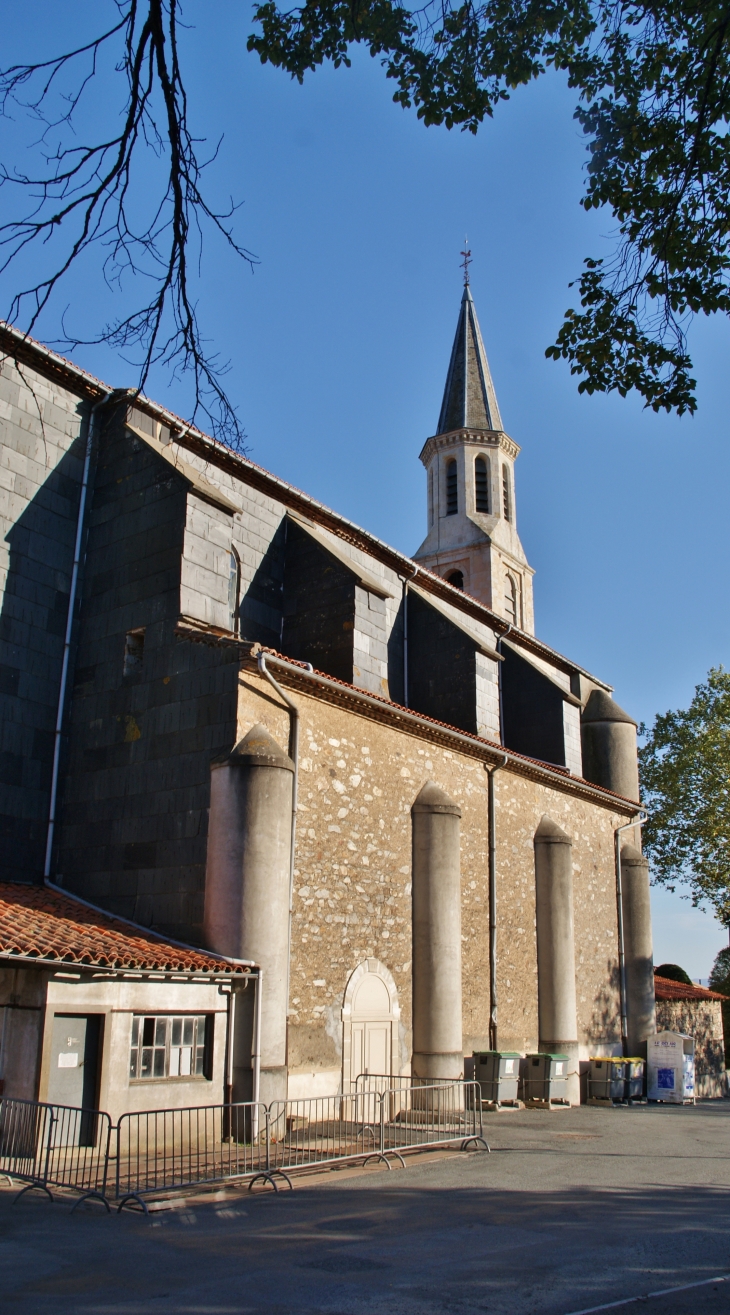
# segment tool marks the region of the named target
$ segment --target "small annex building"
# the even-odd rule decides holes
[[[122,1114],[161,1105],[175,1108],[226,1101],[231,1085],[229,1034],[232,990],[254,994],[251,966],[227,962],[220,957],[176,944],[94,909],[64,892],[41,885],[0,883],[0,998],[3,1018],[0,1039],[1,1097],[36,1100],[78,1108],[106,1110],[114,1121]]]
[[[250,1098],[256,1088],[262,1100],[349,1092],[361,1073],[458,1078],[471,1051],[558,1049],[570,1055],[572,1094],[589,1055],[620,1053],[622,1046],[615,838],[622,838],[628,1044],[635,1055],[655,1027],[648,868],[639,850],[636,724],[613,699],[611,686],[535,634],[532,572],[517,534],[516,442],[505,432],[469,285],[464,289],[437,430],[424,444],[426,539],[410,558],[148,399],[107,385],[10,327],[0,326],[0,806],[2,1080],[8,1090],[45,1097],[59,1090],[59,1057],[97,1040],[97,1098],[119,1108]],[[180,1070],[183,1032],[195,1053],[195,1073]],[[160,1055],[149,1060],[149,1019],[159,1019]]]
[[[725,1063],[725,1044],[722,1013],[722,1005],[726,997],[721,994],[694,984],[691,985],[655,975],[655,990],[657,1031],[670,1031],[693,1037],[695,1042],[695,1091],[698,1098],[719,1098],[728,1095]]]

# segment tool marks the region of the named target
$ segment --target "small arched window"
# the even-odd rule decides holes
[[[517,588],[515,580],[508,574],[505,579],[505,614],[508,621],[515,625],[517,624]]]
[[[240,563],[235,550],[231,550],[229,561],[228,597],[229,629],[235,633],[239,634],[239,604],[240,582]]]
[[[464,588],[464,579],[463,572],[457,569],[449,573],[446,577],[447,581],[454,587],[463,590]]]
[[[432,527],[434,523],[434,470],[432,465],[428,472],[428,528]]]
[[[457,461],[452,458],[446,462],[446,515],[454,515],[458,513]]]
[[[488,463],[483,456],[477,456],[474,463],[475,483],[475,508],[477,513],[489,514],[489,492]]]
[[[504,519],[508,522],[512,522],[512,506],[509,468],[505,462],[502,467],[503,505],[503,509]]]

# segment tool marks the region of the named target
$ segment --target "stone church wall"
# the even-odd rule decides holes
[[[31,881],[42,871],[47,831],[54,735],[84,451],[88,406],[79,396],[5,355],[0,362],[0,721],[0,864],[6,879]]]
[[[295,884],[289,1061],[294,1093],[311,1094],[337,1090],[342,1078],[342,1006],[349,976],[370,957],[383,963],[395,980],[400,1008],[400,1069],[407,1070],[411,1046],[411,804],[426,780],[431,778],[461,806],[464,1054],[488,1046],[489,986],[488,945],[489,940],[487,778],[480,760],[297,691],[294,697],[300,708],[300,782]],[[579,1039],[584,1057],[603,1046],[609,1052],[619,1036],[613,829],[621,819],[608,810],[502,769],[496,776],[498,915],[499,1044],[504,1048],[529,1049],[537,1046],[534,832],[547,812],[573,839],[574,887]],[[240,680],[238,738],[261,721],[282,746],[288,743],[289,720],[270,689],[254,671],[243,670]]]

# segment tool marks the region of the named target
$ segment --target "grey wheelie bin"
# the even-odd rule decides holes
[[[521,1055],[517,1052],[484,1051],[473,1053],[474,1069],[474,1077],[480,1084],[483,1101],[498,1104],[517,1104],[518,1098],[519,1071]]]
[[[525,1057],[522,1081],[523,1097],[526,1102],[540,1102],[548,1106],[552,1104],[570,1105],[567,1084],[569,1056],[565,1054],[545,1053],[533,1053]]]

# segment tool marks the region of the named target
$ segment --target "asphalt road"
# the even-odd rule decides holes
[[[581,1109],[565,1112],[526,1111],[488,1116],[492,1153],[426,1154],[403,1169],[328,1172],[315,1180],[299,1179],[293,1193],[251,1195],[239,1190],[187,1199],[146,1218],[128,1213],[109,1217],[95,1204],[70,1214],[68,1198],[51,1204],[36,1192],[13,1204],[15,1191],[0,1189],[0,1291],[6,1315],[281,1315],[469,1315],[473,1312],[563,1315],[694,1283],[705,1284],[616,1308],[667,1315],[730,1315],[730,1101],[681,1108]],[[727,1274],[728,1282],[705,1283]]]

